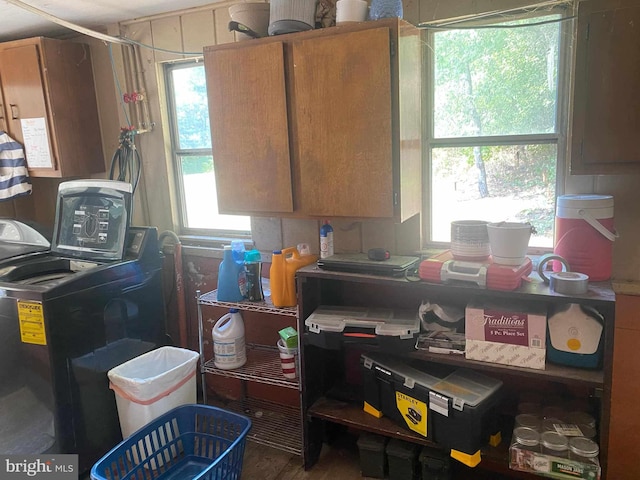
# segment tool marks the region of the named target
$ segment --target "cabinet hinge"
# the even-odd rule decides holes
[[[398,193],[396,192],[394,192],[394,206],[397,206],[399,201],[398,198]]]
[[[590,23],[588,23],[586,29],[586,36],[585,40],[588,41],[590,36]]]
[[[396,42],[393,40],[391,40],[390,43],[390,56],[393,57],[396,55]]]

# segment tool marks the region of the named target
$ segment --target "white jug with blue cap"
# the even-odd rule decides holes
[[[246,363],[245,329],[242,317],[238,309],[232,308],[229,312],[218,319],[215,324],[212,331],[212,335],[214,346],[214,363],[217,368],[225,370],[238,368],[242,366]]]

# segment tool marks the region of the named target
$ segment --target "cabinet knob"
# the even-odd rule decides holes
[[[11,114],[12,119],[15,120],[19,118],[19,113],[17,105],[13,104],[10,104]]]

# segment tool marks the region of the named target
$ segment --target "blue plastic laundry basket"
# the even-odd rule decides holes
[[[251,421],[245,417],[213,406],[191,404],[180,406],[160,416],[124,440],[96,463],[91,470],[91,480],[135,479],[140,480],[182,480],[186,479],[221,480],[236,480],[240,478],[242,467],[246,436],[251,427]]]

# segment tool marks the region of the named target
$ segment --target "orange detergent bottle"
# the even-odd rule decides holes
[[[289,247],[282,250],[273,250],[270,274],[270,283],[271,297],[273,305],[277,307],[292,307],[297,305],[295,278],[296,271],[301,268],[317,261],[317,255],[301,255],[296,247]]]

